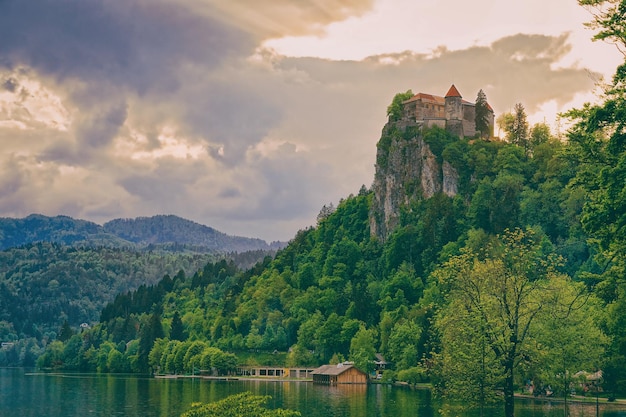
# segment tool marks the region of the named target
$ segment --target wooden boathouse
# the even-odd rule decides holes
[[[350,363],[342,363],[335,365],[323,365],[312,372],[313,383],[327,385],[350,384],[367,384],[368,380],[368,375],[364,372],[355,367]]]

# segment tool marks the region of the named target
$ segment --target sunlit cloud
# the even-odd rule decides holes
[[[386,119],[386,107],[397,92],[411,90],[443,95],[454,82],[466,100],[473,101],[481,88],[498,114],[509,110],[519,101],[527,108],[530,122],[552,121],[558,113],[593,97],[594,84],[614,61],[602,44],[592,44],[581,25],[587,13],[568,0],[511,2],[479,0],[477,4],[460,1],[423,3],[410,0],[248,0],[233,2],[217,0],[64,0],[0,1],[0,216],[25,216],[34,212],[51,215],[65,214],[102,223],[116,217],[175,214],[229,233],[288,241],[298,229],[313,224],[321,206],[345,197],[372,183],[377,142]]]

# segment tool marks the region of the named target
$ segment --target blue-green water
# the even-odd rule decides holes
[[[439,417],[442,404],[434,402],[429,391],[380,385],[335,387],[319,386],[304,382],[238,381],[221,381],[178,379],[159,379],[113,375],[49,374],[31,373],[22,369],[0,369],[0,417],[39,417],[140,416],[176,417],[188,409],[193,402],[212,402],[243,391],[250,391],[257,394],[273,396],[269,406],[298,410],[306,417],[339,417],[343,416],[364,417]],[[516,417],[563,416],[563,404],[558,402],[517,401],[516,406]],[[569,416],[595,416],[595,405],[583,406],[577,405],[570,407]],[[626,417],[626,408],[602,407],[600,415],[604,417]],[[487,411],[486,416],[502,416],[499,408]],[[479,416],[477,411],[462,416]],[[449,415],[460,415],[456,412]]]

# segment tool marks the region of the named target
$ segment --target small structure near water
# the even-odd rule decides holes
[[[314,369],[308,368],[289,368],[265,366],[239,366],[235,374],[239,376],[250,377],[273,378],[307,379],[309,379]]]
[[[364,372],[355,367],[350,363],[341,363],[336,365],[323,365],[316,369],[312,373],[313,379],[313,383],[318,384],[327,385],[350,384],[367,384],[368,380],[368,375]]]

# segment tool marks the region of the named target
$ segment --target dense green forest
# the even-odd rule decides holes
[[[603,307],[615,300],[593,291],[598,286],[600,266],[595,261],[580,221],[586,193],[573,185],[578,169],[568,146],[551,137],[532,146],[528,153],[519,145],[503,141],[479,141],[449,137],[440,129],[435,136],[442,140],[441,153],[457,155],[451,162],[469,178],[463,192],[452,198],[440,193],[429,199],[416,200],[402,212],[401,223],[384,243],[370,235],[369,220],[372,193],[365,188],[340,202],[334,210],[323,209],[316,226],[299,232],[286,248],[246,272],[227,262],[210,263],[192,275],[167,276],[156,285],[120,295],[102,310],[100,325],[70,337],[64,346],[58,345],[41,357],[40,364],[61,366],[67,369],[190,372],[212,348],[249,358],[251,352],[283,352],[284,365],[312,366],[333,361],[352,360],[361,368],[371,370],[374,353],[379,352],[396,368],[384,374],[388,380],[432,381],[442,393],[458,392],[465,378],[475,378],[478,374],[462,375],[450,362],[458,352],[448,352],[456,335],[464,333],[469,341],[476,337],[474,321],[484,319],[461,311],[475,295],[464,290],[488,283],[485,275],[512,276],[509,289],[489,284],[481,295],[490,314],[484,324],[504,326],[491,333],[510,334],[494,304],[498,294],[488,294],[488,289],[516,292],[528,285],[528,295],[515,308],[530,309],[531,303],[544,306],[537,312],[521,310],[516,327],[531,314],[535,318],[508,354],[516,371],[514,386],[529,378],[559,387],[559,370],[548,366],[553,353],[547,346],[559,347],[552,330],[554,313],[565,304],[573,307],[595,321],[589,322],[564,313],[562,328],[598,343],[593,350],[567,364],[568,372],[593,371],[611,328]],[[502,381],[506,375],[484,375],[485,380]],[[505,360],[492,354],[484,358],[492,363]],[[612,384],[611,389],[623,389],[622,385]],[[465,363],[464,370],[476,364]]]
[[[181,252],[166,250],[138,250],[107,247],[78,247],[42,242],[0,251],[0,341],[14,344],[11,348],[0,349],[0,365],[33,365],[36,358],[47,343],[58,338],[64,323],[75,329],[82,324],[91,326],[99,320],[103,308],[119,294],[153,285],[163,278],[164,274],[173,275],[191,273],[203,267],[207,262],[226,257],[241,268],[249,267],[273,252],[264,251],[224,254]]]
[[[249,270],[239,270],[231,261],[210,262],[193,274],[166,275],[159,283],[118,296],[102,310],[99,325],[78,333],[71,328],[40,357],[39,365],[82,370],[155,372],[194,372],[197,366],[227,373],[235,361],[274,360],[288,366],[311,366],[350,359],[362,370],[372,371],[374,354],[379,352],[394,366],[383,373],[383,381],[431,382],[437,394],[453,397],[469,405],[503,400],[507,417],[513,415],[513,392],[533,387],[536,394],[548,386],[559,396],[600,383],[605,394],[626,396],[626,236],[626,123],[626,66],[620,66],[603,102],[568,113],[575,124],[566,138],[554,138],[545,124],[528,127],[522,104],[503,119],[504,140],[458,139],[441,129],[403,130],[390,122],[379,142],[379,150],[393,149],[394,141],[423,139],[437,157],[448,162],[459,174],[459,192],[452,197],[440,192],[429,198],[414,198],[403,207],[397,225],[384,241],[369,233],[373,192],[366,187],[342,200],[335,208],[324,207],[315,226],[298,232],[289,245]],[[599,39],[608,38],[626,46],[622,7],[598,16]],[[584,379],[602,369],[602,379]],[[283,354],[261,356],[265,351]]]
[[[37,214],[32,214],[24,218],[0,218],[0,251],[39,242],[48,242],[78,247],[107,247],[136,250],[156,250],[176,252],[221,253],[243,252],[258,250],[275,250],[285,245],[281,242],[273,242],[269,244],[261,239],[227,235],[210,227],[172,215],[161,215],[131,219],[114,219],[101,226],[95,223],[66,216],[49,217]]]
[[[262,240],[228,235],[206,226],[174,216],[159,216],[113,220],[102,226],[94,223],[65,216],[51,217],[33,214],[23,218],[0,218],[0,332],[0,342],[13,343],[12,349],[0,350],[0,365],[32,365],[44,345],[57,337],[64,322],[73,328],[96,323],[103,307],[118,294],[156,283],[166,274],[193,273],[209,262],[224,258],[232,259],[240,268],[249,268],[281,246],[280,242],[267,243]]]

